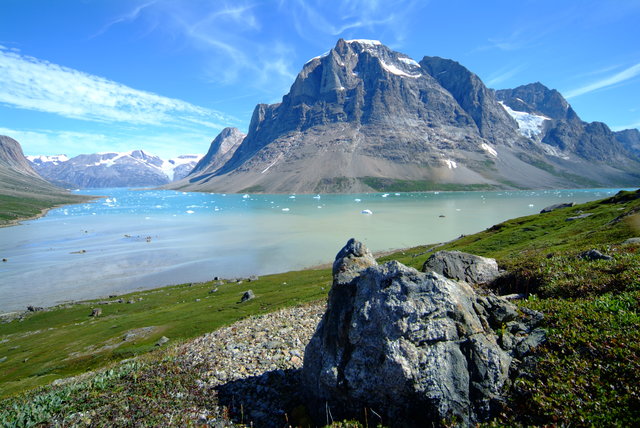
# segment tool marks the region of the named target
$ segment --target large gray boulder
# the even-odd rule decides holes
[[[468,425],[489,418],[495,405],[502,402],[503,390],[519,360],[544,339],[544,331],[533,328],[540,319],[534,312],[523,316],[514,305],[493,295],[480,296],[466,283],[452,281],[432,272],[423,273],[394,261],[381,265],[358,259],[358,254],[367,259],[369,254],[362,244],[352,240],[338,255],[334,264],[334,283],[330,292],[327,310],[305,351],[302,383],[308,409],[316,423],[323,424],[329,415],[335,420],[346,418],[362,419],[366,408],[370,421],[374,420],[388,426],[436,426],[444,422]],[[359,275],[343,276],[348,271],[352,273],[360,268]],[[346,265],[353,269],[335,271]]]
[[[424,272],[432,271],[442,275],[448,278],[473,284],[481,284],[490,282],[499,276],[499,270],[496,260],[458,251],[439,251],[430,256],[424,264],[422,270]]]

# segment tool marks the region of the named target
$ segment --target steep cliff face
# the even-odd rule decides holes
[[[621,145],[605,126],[583,124],[560,94],[537,83],[507,92],[488,89],[477,76],[455,61],[434,57],[424,57],[420,63],[374,40],[340,40],[328,53],[307,61],[281,103],[256,105],[247,134],[228,161],[221,166],[192,172],[187,182],[179,182],[173,187],[190,190],[236,192],[346,192],[379,190],[396,187],[430,189],[444,184],[458,188],[476,185],[499,187],[558,187],[631,183],[640,178],[632,172],[637,161],[620,158],[630,155],[623,149],[623,155],[615,154]],[[610,147],[611,137],[618,145]]]
[[[39,179],[41,178],[31,165],[31,164],[26,158],[19,143],[15,140],[7,136],[0,136],[0,167],[7,170],[11,170],[21,174]]]
[[[0,136],[0,195],[22,198],[51,200],[62,196],[66,197],[69,196],[66,191],[53,185],[42,178],[32,167],[30,163],[26,158],[19,143],[15,140],[7,136]],[[5,211],[0,209],[1,214]]]
[[[219,169],[231,158],[246,136],[236,128],[228,127],[221,131],[219,135],[213,140],[207,153],[195,166],[188,175],[194,176],[209,174],[213,174]]]

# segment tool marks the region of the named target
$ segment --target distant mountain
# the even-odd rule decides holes
[[[55,186],[43,179],[32,167],[30,163],[25,157],[19,142],[7,136],[0,136],[0,224],[6,224],[24,218],[35,216],[42,210],[57,205],[65,203],[80,202],[87,198],[72,195],[63,189]]]
[[[537,83],[510,90],[495,91],[486,87],[479,77],[455,61],[436,57],[425,57],[418,62],[374,40],[340,40],[328,53],[307,62],[280,104],[259,104],[254,111],[248,133],[224,166],[194,170],[188,179],[174,183],[168,187],[200,191],[239,192],[345,192],[398,189],[425,190],[435,188],[536,188],[623,185],[637,185],[640,181],[640,162],[633,152],[633,135],[614,133],[602,123],[583,123],[560,94]]]
[[[167,161],[140,150],[135,150],[130,152],[116,153],[83,154],[69,159],[66,155],[48,156],[32,156],[28,157],[35,169],[44,177],[53,182],[73,187],[86,188],[159,186],[187,176],[203,155],[183,155]]]
[[[246,136],[236,128],[229,127],[222,130],[218,136],[213,140],[207,153],[191,170],[187,178],[194,177],[198,177],[198,180],[205,180],[207,176],[212,176],[231,158]],[[176,185],[185,185],[176,183]]]

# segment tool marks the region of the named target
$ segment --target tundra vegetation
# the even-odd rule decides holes
[[[4,426],[31,426],[56,422],[95,426],[132,423],[141,426],[196,424],[190,409],[217,405],[215,395],[203,393],[195,373],[177,363],[174,345],[247,317],[326,298],[331,284],[331,269],[319,268],[266,276],[243,284],[230,280],[180,285],[133,293],[102,301],[81,302],[15,315],[0,325],[0,423]],[[640,318],[640,244],[629,238],[640,237],[640,191],[622,192],[612,198],[511,220],[442,245],[428,245],[394,252],[377,259],[380,263],[394,259],[419,270],[432,252],[438,250],[458,250],[497,259],[501,269],[508,272],[489,287],[501,294],[521,293],[528,296],[516,303],[543,313],[549,341],[536,350],[538,361],[534,368],[511,387],[509,405],[486,426],[551,425],[637,426],[640,422]],[[584,252],[594,249],[609,256],[610,260],[584,258]],[[251,287],[257,297],[239,304],[241,294]],[[162,336],[170,337],[170,343],[161,347],[154,346]],[[334,426],[359,426],[357,422],[340,422]],[[102,308],[101,316],[89,317],[96,307]],[[52,381],[80,374],[71,381]],[[131,340],[121,339],[135,333]]]

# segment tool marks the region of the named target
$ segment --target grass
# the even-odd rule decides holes
[[[0,397],[6,397],[50,382],[56,379],[74,375],[153,350],[158,339],[164,335],[174,341],[192,338],[252,315],[271,312],[286,306],[291,306],[323,298],[328,292],[331,281],[330,270],[300,271],[262,277],[258,281],[228,282],[217,286],[218,281],[168,287],[118,296],[123,302],[99,305],[97,300],[28,314],[21,320],[0,324],[0,358],[5,357],[0,374]],[[130,341],[122,340],[132,330],[147,327],[147,334]],[[242,293],[251,288],[258,298],[239,304]],[[96,318],[89,316],[93,307],[102,309],[102,315]],[[218,291],[210,293],[216,287]]]
[[[36,217],[42,214],[42,212],[48,209],[66,204],[79,203],[88,200],[88,198],[74,195],[56,195],[32,197],[7,195],[0,194],[0,226],[12,224],[20,220],[28,219]]]
[[[537,363],[510,388],[508,407],[486,426],[558,425],[635,426],[640,424],[640,322],[640,245],[621,243],[628,238],[640,235],[640,192],[622,192],[614,198],[504,222],[479,233],[440,246],[420,246],[379,258],[379,262],[395,259],[419,269],[432,252],[441,249],[460,250],[497,258],[501,267],[509,269],[509,275],[492,286],[503,292],[528,292],[531,296],[519,304],[544,313],[549,342],[537,349]],[[122,296],[124,300],[143,298],[134,304],[118,303],[100,306],[104,314],[96,319],[88,317],[95,302],[34,313],[22,320],[0,325],[0,358],[6,356],[0,375],[2,395],[12,397],[0,402],[0,421],[28,420],[37,421],[45,417],[68,425],[83,424],[81,417],[89,417],[89,424],[98,425],[133,417],[140,426],[152,426],[165,423],[161,413],[174,417],[178,424],[186,425],[193,410],[215,407],[215,400],[194,386],[197,380],[172,362],[169,349],[148,352],[162,334],[174,341],[185,340],[247,316],[324,298],[330,286],[330,270],[300,271],[268,276],[250,283],[200,284],[174,286]],[[137,354],[143,357],[102,371],[80,382],[28,391],[51,380],[105,366]],[[133,329],[152,326],[152,333],[133,342],[123,342],[124,335]],[[613,257],[609,260],[588,261],[579,257],[583,251],[594,248]],[[250,287],[258,298],[239,305],[241,294]],[[588,218],[566,221],[581,213],[592,213]],[[356,421],[336,426],[360,426]],[[150,404],[149,397],[157,398],[157,406]],[[214,285],[219,291],[208,293]],[[123,397],[132,397],[130,405]],[[140,409],[148,409],[145,416]]]

